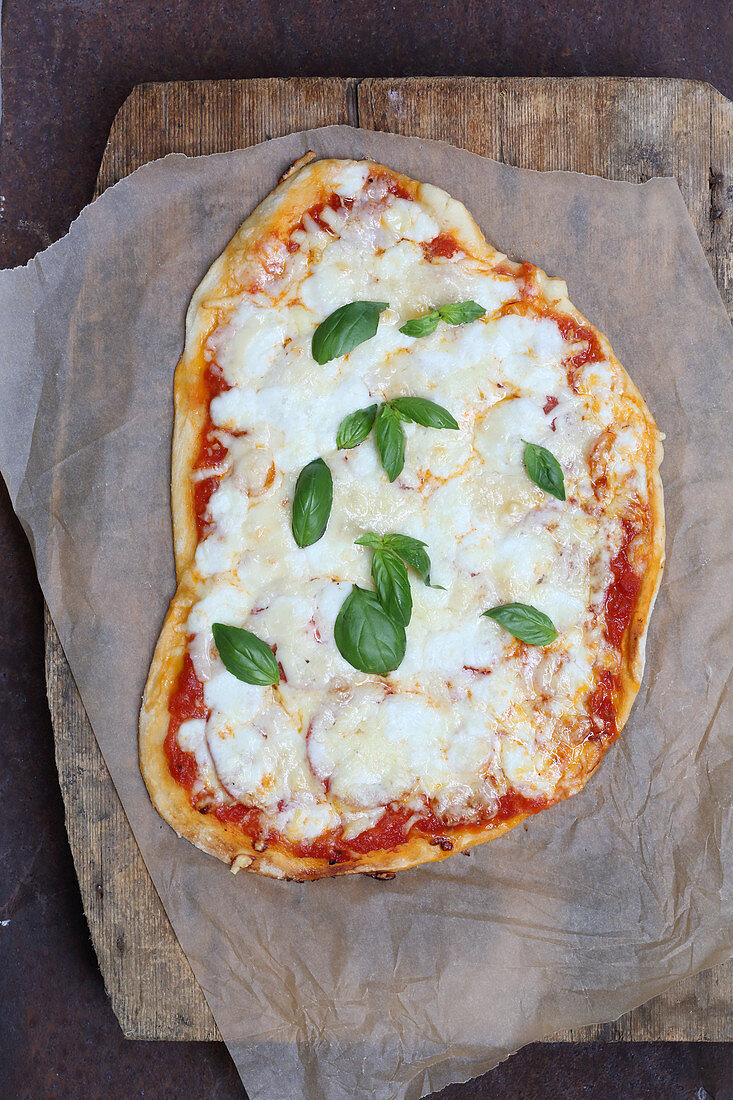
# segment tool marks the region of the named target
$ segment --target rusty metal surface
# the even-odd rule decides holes
[[[201,2],[197,0],[3,0],[2,53],[3,118],[0,139],[0,267],[22,263],[61,235],[91,195],[106,136],[117,109],[136,82],[158,79],[295,75],[474,74],[483,75],[661,75],[704,79],[733,96],[733,24],[728,0],[558,3],[551,0],[404,2]],[[125,1042],[108,1004],[89,939],[65,834],[43,678],[42,601],[25,537],[0,486],[0,799],[0,1093],[3,1097],[123,1100],[135,1096],[165,1100],[192,1095],[228,1100],[245,1096],[224,1046],[214,1044],[158,1044]],[[733,1051],[726,1044],[532,1045],[481,1079],[441,1094],[454,1100],[573,1097],[684,1100],[733,1100]]]

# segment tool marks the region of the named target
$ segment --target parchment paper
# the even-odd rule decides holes
[[[253,1100],[414,1097],[483,1072],[515,1048],[561,1028],[610,1019],[729,954],[733,941],[731,626],[730,570],[733,523],[730,329],[721,301],[675,182],[655,179],[640,187],[572,174],[519,171],[440,144],[339,127],[288,136],[248,150],[196,159],[172,156],[138,170],[85,210],[66,237],[17,271],[0,273],[0,466],[35,553],[41,584],[102,751],[164,905]],[[668,526],[668,566],[649,635],[647,673],[626,732],[583,792],[472,854],[380,882],[360,877],[313,884],[285,884],[231,872],[174,835],[151,808],[137,767],[136,722],[149,660],[174,583],[169,504],[169,461],[173,371],[182,346],[185,310],[192,290],[238,226],[291,162],[310,148],[325,156],[372,156],[418,178],[440,184],[468,205],[488,237],[501,248],[567,278],[572,301],[605,331],[667,434],[664,472]]]

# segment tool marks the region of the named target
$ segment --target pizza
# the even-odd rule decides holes
[[[383,877],[487,842],[582,788],[624,726],[642,677],[646,632],[664,562],[661,436],[642,397],[601,334],[569,303],[566,285],[527,262],[513,262],[489,245],[464,206],[445,192],[370,161],[317,160],[311,155],[297,163],[241,227],[194,294],[187,315],[184,352],[175,373],[172,463],[172,516],[178,585],[154,653],[141,708],[139,746],[142,772],[155,808],[179,835],[238,869],[297,881],[360,872]]]

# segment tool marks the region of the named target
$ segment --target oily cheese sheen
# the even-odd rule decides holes
[[[156,649],[141,710],[140,750],[143,775],[158,811],[181,835],[239,869],[302,879],[362,871],[379,874],[440,858],[492,837],[582,788],[625,722],[643,672],[645,632],[662,570],[664,537],[660,435],[641,396],[601,335],[569,303],[565,285],[526,263],[512,263],[488,245],[465,208],[442,191],[370,162],[303,159],[247,220],[196,291],[188,312],[185,350],[176,372],[172,494],[178,588]],[[372,549],[355,543],[364,533],[405,535],[426,544],[432,584],[410,566],[412,608],[403,660],[384,676],[362,672],[345,659],[334,638],[335,621],[353,585],[372,591]],[[372,433],[356,447],[338,450],[336,435],[345,416],[405,396],[421,397],[449,411],[459,428],[439,429],[404,421],[405,463],[390,481]],[[293,498],[299,473],[315,459],[323,459],[332,477],[333,502],[324,536],[301,549],[292,534]],[[280,670],[276,685],[244,683],[225,668],[212,637],[215,622],[243,628],[271,647]],[[316,363],[312,342],[316,328],[342,306],[373,301],[374,334],[345,353]],[[527,644],[481,612],[506,604],[527,604],[549,618],[557,636],[547,644]],[[523,456],[527,442],[546,449],[560,465],[562,492],[548,491],[530,478]],[[400,331],[408,320],[466,301],[479,304],[465,324],[439,320],[419,338]]]

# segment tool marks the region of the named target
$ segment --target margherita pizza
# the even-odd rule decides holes
[[[299,162],[239,230],[193,296],[187,319],[185,350],[176,371],[172,503],[178,585],[155,652],[140,715],[141,768],[155,808],[178,833],[232,866],[282,878],[309,879],[359,872],[381,875],[464,851],[581,790],[624,725],[642,677],[646,631],[664,560],[660,435],[643,399],[601,334],[569,303],[565,284],[527,263],[512,263],[488,244],[465,208],[446,193],[368,161],[309,159]]]

